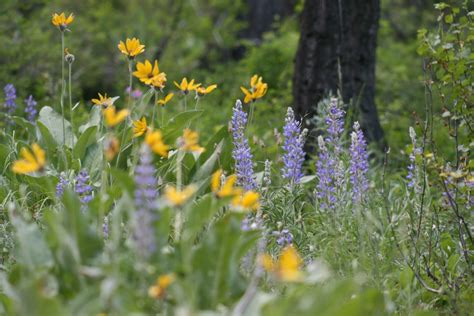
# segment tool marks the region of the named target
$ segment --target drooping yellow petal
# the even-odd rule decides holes
[[[175,187],[171,186],[167,186],[165,190],[165,196],[169,203],[173,205],[174,206],[181,206],[185,204],[192,196],[195,192],[197,188],[193,185],[192,185],[185,187],[182,191],[178,191]]]
[[[165,105],[173,98],[174,94],[175,93],[168,93],[164,99],[161,99],[157,101],[157,104],[159,104],[163,106]]]
[[[148,132],[145,137],[145,143],[149,146],[152,151],[160,155],[165,158],[168,157],[169,146],[164,143],[163,141],[161,132],[158,130],[152,132]]]
[[[123,121],[130,113],[131,112],[127,109],[123,109],[117,112],[115,107],[114,106],[110,106],[103,110],[106,126],[113,127],[117,125]]]
[[[291,245],[284,248],[280,256],[277,269],[278,269],[278,275],[281,280],[289,282],[299,281],[302,277],[302,273],[300,269],[301,269],[302,261],[298,253],[295,248]]]
[[[238,196],[235,196],[232,201],[232,204],[236,209],[245,211],[258,209],[259,205],[259,193],[252,191],[248,191],[243,194]]]
[[[203,147],[199,146],[198,142],[199,140],[199,134],[195,131],[191,130],[187,128],[183,131],[183,135],[180,139],[180,147],[183,151],[192,152],[197,152],[199,153],[204,151]]]
[[[221,185],[221,177],[223,173],[222,169],[219,169],[215,172],[214,172],[211,178],[211,189],[213,193],[217,193],[218,192]]]
[[[45,166],[46,162],[46,156],[44,151],[40,147],[40,146],[35,143],[31,145],[32,151],[24,147],[20,151],[20,157],[23,158],[14,162],[11,170],[15,173],[24,174],[39,171]]]

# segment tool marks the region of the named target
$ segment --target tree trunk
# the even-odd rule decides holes
[[[263,33],[271,30],[272,26],[276,19],[281,19],[293,13],[293,9],[295,4],[295,0],[247,0],[247,8],[248,6],[247,16],[248,26],[244,34],[246,38],[257,41],[261,41]]]
[[[369,141],[377,142],[381,148],[384,144],[383,133],[378,117],[374,99],[375,93],[375,73],[376,41],[380,8],[379,0],[306,0],[302,14],[301,29],[301,36],[295,62],[295,71],[293,81],[293,94],[297,113],[303,116],[312,113],[316,108],[317,103],[331,91],[334,95],[339,90],[345,102],[352,101],[356,116],[360,123],[365,135]]]

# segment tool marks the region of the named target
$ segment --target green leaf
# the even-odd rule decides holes
[[[56,112],[49,106],[45,106],[40,110],[38,122],[41,122],[44,127],[49,131],[52,137],[53,137],[57,144],[64,144],[72,149],[72,142],[76,143],[76,138],[73,134],[71,124],[64,118],[60,114]],[[63,129],[63,122],[64,124],[64,132]]]
[[[197,118],[202,115],[203,111],[201,110],[189,110],[191,111],[182,112],[178,114],[169,120],[167,124],[164,128],[164,138],[169,142],[174,142],[182,133],[184,128],[189,125],[191,121]]]
[[[16,248],[17,254],[16,258],[19,264],[20,264],[32,272],[36,272],[39,270],[46,270],[54,266],[53,256],[40,231],[37,224],[33,223],[27,223],[12,212],[10,215],[11,222],[15,228],[15,234],[18,244]]]
[[[221,154],[223,145],[223,141],[221,141],[216,147],[213,152],[212,154],[202,166],[198,168],[194,175],[192,179],[192,182],[196,182],[204,179],[210,176],[213,171],[218,160]]]
[[[96,135],[98,127],[96,126],[91,126],[85,130],[80,136],[73,150],[74,157],[78,158],[82,160],[85,156],[87,147],[94,143],[96,143]]]

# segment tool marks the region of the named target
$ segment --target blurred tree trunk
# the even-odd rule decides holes
[[[248,26],[244,35],[247,38],[258,41],[262,39],[263,33],[271,30],[273,22],[277,19],[281,19],[292,14],[294,10],[295,0],[247,0],[247,16]]]
[[[301,18],[301,35],[295,61],[295,69],[293,81],[293,93],[296,110],[302,116],[312,113],[316,108],[317,103],[331,91],[335,94],[339,89],[345,102],[352,100],[351,104],[356,105],[354,109],[355,118],[359,120],[365,135],[369,141],[377,142],[381,148],[384,144],[383,131],[380,124],[374,99],[375,93],[375,72],[376,42],[380,9],[379,0],[306,0]]]

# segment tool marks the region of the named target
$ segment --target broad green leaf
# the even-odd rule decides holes
[[[59,113],[55,112],[52,108],[48,106],[44,106],[39,113],[39,117],[38,122],[42,123],[44,127],[46,127],[57,144],[64,144],[71,148],[73,142],[76,143],[76,138],[73,134],[72,129],[70,122],[63,118]],[[64,124],[64,132],[63,129],[63,122]]]
[[[96,142],[96,140],[97,126],[91,126],[85,130],[80,136],[75,146],[73,151],[74,157],[81,159],[81,160],[84,159],[87,147]]]

